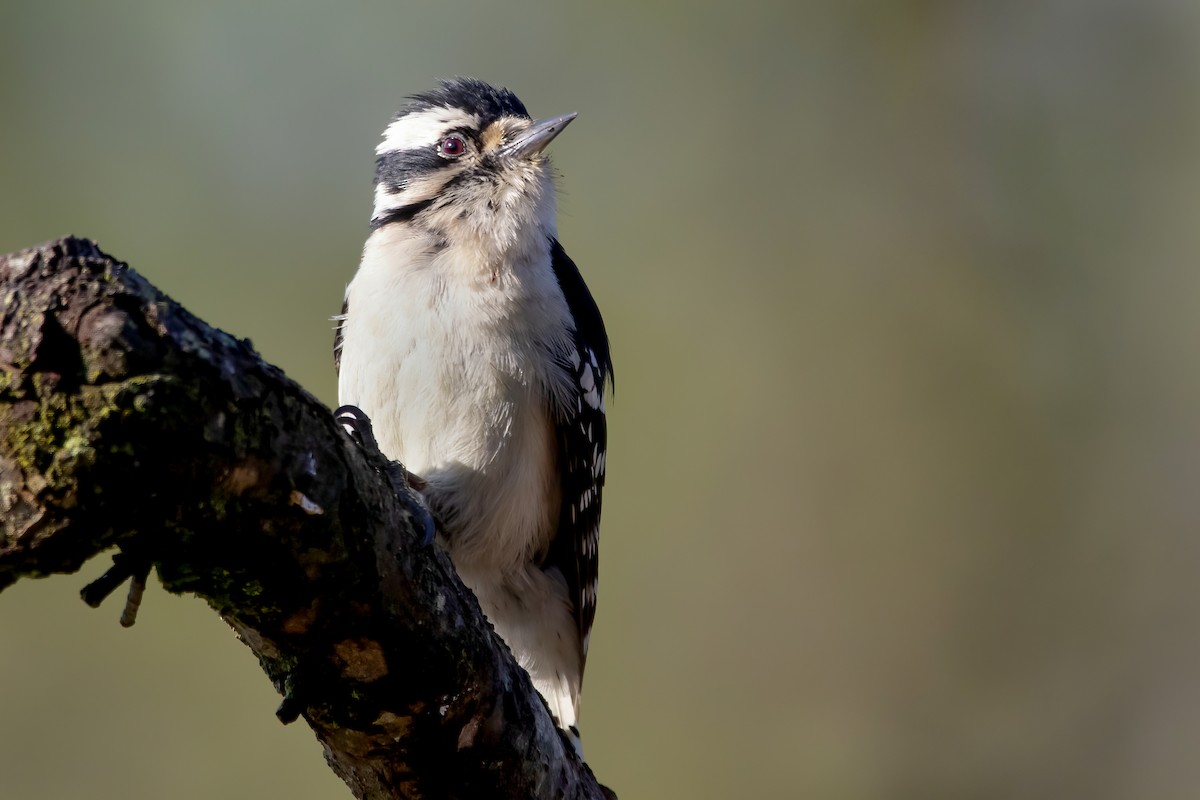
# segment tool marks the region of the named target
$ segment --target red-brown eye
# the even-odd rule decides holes
[[[446,137],[439,143],[438,148],[440,154],[450,157],[457,157],[462,155],[466,151],[466,146],[465,142],[461,136],[455,134]]]

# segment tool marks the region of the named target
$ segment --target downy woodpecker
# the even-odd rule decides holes
[[[462,77],[411,98],[387,128],[377,149],[374,210],[360,266],[348,288],[334,341],[340,403],[360,407],[371,420],[382,453],[405,464],[443,528],[449,553],[463,582],[474,591],[486,616],[532,679],[558,723],[579,747],[577,719],[588,641],[596,609],[599,522],[606,456],[605,387],[613,375],[608,340],[600,313],[578,269],[557,240],[553,175],[544,149],[576,115],[572,114],[534,122],[514,93]]]

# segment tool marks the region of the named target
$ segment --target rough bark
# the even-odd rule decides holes
[[[90,241],[70,238],[0,258],[0,590],[22,578],[76,571],[90,558],[115,545],[130,557],[151,562],[166,590],[199,595],[236,630],[282,695],[281,719],[303,715],[325,747],[328,763],[359,798],[599,798],[605,795],[559,734],[527,676],[496,637],[438,546],[425,547],[380,461],[371,459],[334,423],[330,410],[256,354],[250,344],[205,325]]]

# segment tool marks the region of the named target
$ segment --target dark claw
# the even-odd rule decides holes
[[[423,518],[424,530],[424,534],[422,540],[422,546],[428,547],[433,543],[437,530],[436,523],[431,513],[422,505],[421,507],[424,512]]]
[[[381,454],[373,430],[370,420],[362,410],[352,405],[343,405],[334,411],[335,419],[340,423],[348,435],[363,449],[372,454]]]
[[[127,552],[120,552],[113,556],[113,566],[99,578],[85,586],[80,593],[82,599],[91,607],[96,608],[123,583],[128,580],[130,585],[125,605],[119,623],[124,627],[130,627],[134,624],[143,596],[151,565],[149,559],[132,555]]]
[[[334,416],[351,438],[372,458],[377,457],[388,463],[386,473],[396,494],[410,514],[418,520],[423,530],[422,545],[429,546],[436,536],[437,525],[420,492],[425,486],[424,480],[406,470],[400,462],[390,460],[380,451],[369,418],[359,407],[345,404],[334,411]]]
[[[426,548],[433,543],[438,529],[435,519],[419,495],[414,493],[400,496],[408,511],[419,521],[423,528],[423,534],[421,540],[421,545]]]
[[[399,462],[392,461],[388,466],[387,474],[397,496],[407,510],[423,529],[422,546],[429,546],[434,540],[437,530],[436,521],[428,507],[421,492],[417,487],[424,488],[426,484],[424,480],[411,473]]]

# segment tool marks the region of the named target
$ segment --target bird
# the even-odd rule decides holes
[[[596,613],[600,516],[607,457],[606,391],[614,380],[608,335],[599,308],[581,273],[557,238],[555,174],[544,150],[577,115],[568,114],[535,121],[514,92],[461,76],[410,97],[386,128],[376,151],[373,212],[360,263],[347,289],[334,334],[339,403],[359,408],[370,419],[381,452],[404,465],[438,522],[452,562],[496,632],[529,675],[559,727],[582,756],[578,717],[589,639]]]

